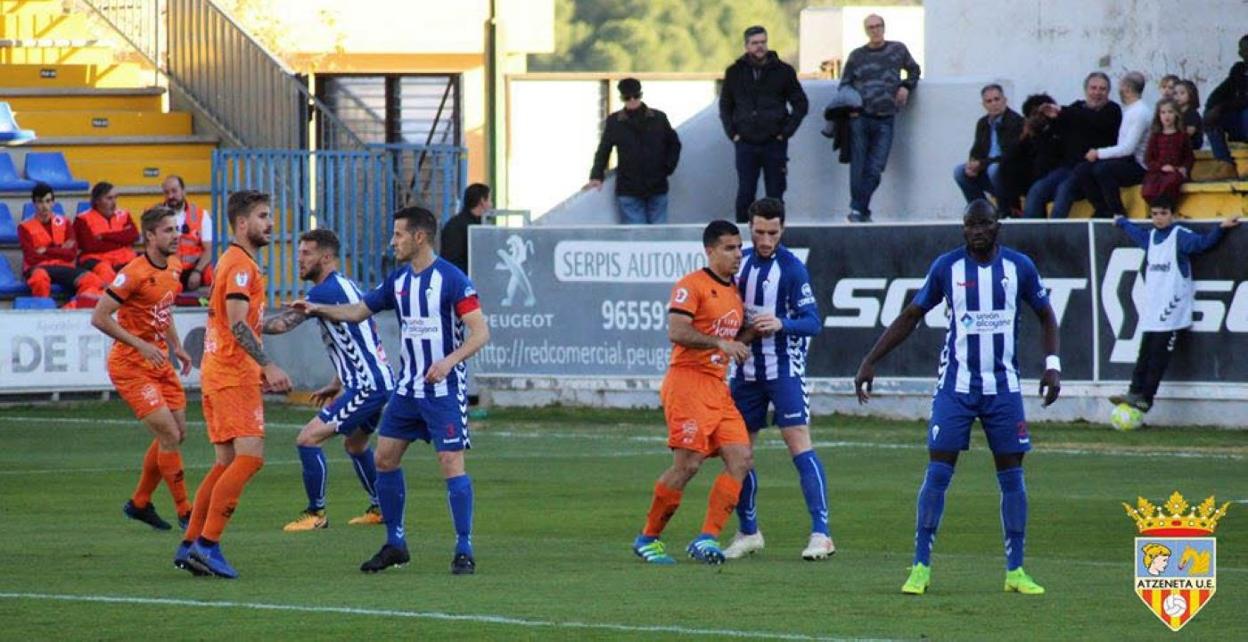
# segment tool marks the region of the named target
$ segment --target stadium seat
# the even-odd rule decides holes
[[[0,243],[16,243],[18,239],[17,232],[17,226],[12,216],[10,209],[6,203],[0,202]]]
[[[9,192],[24,192],[29,193],[34,186],[34,181],[24,179],[19,176],[11,156],[6,151],[0,154],[0,191]]]
[[[35,139],[35,132],[32,130],[25,130],[20,128],[17,123],[10,105],[6,102],[0,102],[0,143],[11,145],[21,144]]]
[[[29,201],[24,203],[22,213],[22,221],[28,220],[34,216],[35,212],[35,204]],[[63,205],[58,202],[53,204],[53,212],[58,215],[65,216],[65,211]]]
[[[13,308],[19,310],[37,310],[56,309],[57,305],[54,299],[46,297],[20,296],[15,298]]]
[[[88,210],[91,208],[91,203],[86,201],[79,201],[76,206],[76,215]]]
[[[27,179],[44,182],[58,190],[86,190],[89,186],[88,182],[74,179],[63,154],[59,152],[31,152],[25,156],[25,175]]]
[[[25,283],[16,276],[11,269],[8,260],[0,255],[0,296],[10,297],[17,295],[25,295],[29,294],[29,290]]]

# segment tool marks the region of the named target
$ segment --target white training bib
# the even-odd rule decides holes
[[[1150,231],[1147,254],[1144,295],[1140,313],[1140,330],[1148,332],[1165,332],[1187,328],[1193,324],[1193,285],[1191,279],[1183,276],[1179,268],[1178,259],[1177,239],[1181,230],[1175,227],[1165,240],[1158,244],[1153,243],[1157,230]]]

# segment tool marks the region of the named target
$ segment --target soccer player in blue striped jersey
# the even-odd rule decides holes
[[[353,525],[382,524],[375,488],[377,474],[369,438],[378,423],[382,410],[395,386],[395,381],[383,349],[375,322],[370,319],[355,323],[318,320],[322,337],[335,370],[335,380],[313,393],[312,400],[325,407],[301,430],[296,440],[308,503],[306,509],[283,528],[288,533],[328,528],[326,509],[327,462],[321,445],[338,433],[344,436],[344,446],[369,501],[368,510],[347,522]],[[307,294],[307,300],[317,304],[333,305],[359,302],[363,296],[356,284],[338,272],[340,242],[335,233],[327,229],[315,229],[302,234],[298,249],[298,265],[301,278],[314,284]],[[264,334],[280,334],[292,330],[308,317],[295,309],[287,309],[263,322]]]
[[[746,251],[736,282],[745,305],[747,320],[759,337],[750,344],[750,356],[737,368],[731,384],[733,400],[744,419],[753,445],[761,428],[774,424],[779,428],[797,470],[801,488],[811,519],[811,535],[801,557],[810,561],[824,559],[836,552],[829,530],[826,479],[822,463],[813,448],[810,433],[809,391],[805,379],[806,358],[811,338],[820,332],[822,324],[806,267],[800,259],[780,243],[784,227],[784,203],[771,197],[755,201],[747,210],[753,248]],[[744,479],[736,510],[740,528],[724,552],[727,559],[737,559],[762,549],[765,543],[757,522],[756,502],[757,474],[752,468]],[[768,422],[769,405],[773,415]]]
[[[1001,496],[1000,505],[1006,563],[1005,591],[1032,595],[1045,592],[1023,569],[1027,498],[1021,462],[1031,447],[1022,401],[1016,343],[1021,301],[1036,312],[1043,330],[1042,343],[1046,358],[1039,391],[1046,407],[1057,400],[1060,389],[1059,328],[1046,289],[1030,257],[996,243],[1000,225],[993,207],[981,198],[968,204],[962,221],[966,246],[940,256],[932,265],[921,289],[863,359],[854,381],[860,404],[869,401],[876,363],[907,338],[929,311],[943,302],[948,306],[949,328],[944,345],[928,429],[929,464],[917,498],[915,552],[911,573],[901,590],[907,594],[924,594],[930,584],[931,552],[944,507],[945,494],[954,473],[959,451],[968,450],[971,424],[979,418],[993,454]]]
[[[343,305],[327,306],[306,300],[293,303],[291,308],[331,321],[359,322],[382,310],[394,310],[399,322],[403,350],[401,367],[395,391],[382,416],[376,455],[378,473],[376,488],[388,539],[379,552],[360,566],[363,572],[377,572],[410,561],[404,530],[405,483],[400,461],[411,442],[417,439],[432,443],[446,484],[452,523],[457,537],[451,572],[457,575],[475,573],[472,543],[473,486],[465,470],[464,451],[470,447],[467,420],[466,361],[489,341],[489,331],[474,288],[467,276],[451,263],[437,256],[433,250],[437,232],[437,220],[429,210],[419,207],[408,207],[396,212],[391,244],[400,267],[387,276],[381,285],[365,294],[361,301]]]

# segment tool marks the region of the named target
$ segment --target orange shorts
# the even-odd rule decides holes
[[[109,362],[108,373],[119,395],[132,409],[138,418],[142,419],[165,406],[172,411],[182,410],[187,406],[184,390],[177,374],[170,363],[156,369],[145,362],[141,364],[128,362]]]
[[[265,437],[262,394],[259,386],[235,386],[210,391],[203,390],[203,411],[210,443],[216,444],[227,443],[241,437]]]
[[[678,448],[697,452],[709,457],[716,455],[722,446],[736,444],[750,444],[749,436],[744,422],[724,381],[710,375],[680,370],[670,370],[664,380],[660,395],[669,432],[668,444],[670,448]]]

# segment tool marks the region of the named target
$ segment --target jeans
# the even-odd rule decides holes
[[[1076,189],[1075,181],[1071,180],[1072,170],[1066,167],[1058,167],[1034,182],[1026,194],[1023,217],[1041,219],[1046,218],[1046,206],[1051,200],[1054,204],[1053,218],[1064,218],[1068,215],[1071,204],[1075,201],[1074,193]]]
[[[850,173],[851,209],[865,216],[870,214],[870,201],[874,192],[878,187],[890,152],[894,129],[894,116],[877,117],[864,114],[851,119],[851,154]]]
[[[997,200],[999,205],[1005,190],[1000,163],[993,162],[988,164],[986,170],[981,170],[975,177],[968,177],[965,173],[966,164],[960,164],[954,168],[954,178],[968,203],[978,199],[984,199],[986,194],[990,194]]]
[[[1097,218],[1106,218],[1118,214],[1125,214],[1125,207],[1121,199],[1120,188],[1140,184],[1146,172],[1145,168],[1138,163],[1133,156],[1125,157],[1100,160],[1090,164],[1080,164],[1089,166],[1088,171],[1081,171],[1077,167],[1076,172],[1082,191],[1094,210],[1093,216]]]
[[[755,199],[760,171],[763,175],[766,196],[782,199],[787,187],[787,140],[772,140],[762,143],[752,143],[741,140],[735,142],[735,160],[738,177],[738,190],[735,206],[736,220],[740,223],[747,222],[747,211]]]
[[[1091,176],[1092,164],[1085,161],[1082,161],[1069,170],[1069,176],[1058,185],[1053,201],[1053,205],[1049,218],[1060,219],[1067,219],[1074,202],[1084,197],[1082,176]]]
[[[1248,140],[1248,108],[1236,111],[1232,110],[1224,111],[1220,119],[1216,122],[1206,122],[1205,131],[1209,139],[1211,151],[1215,159],[1228,162],[1233,162],[1227,139],[1240,141]]]
[[[644,197],[621,195],[615,197],[620,214],[621,224],[662,224],[667,222],[667,193]]]

